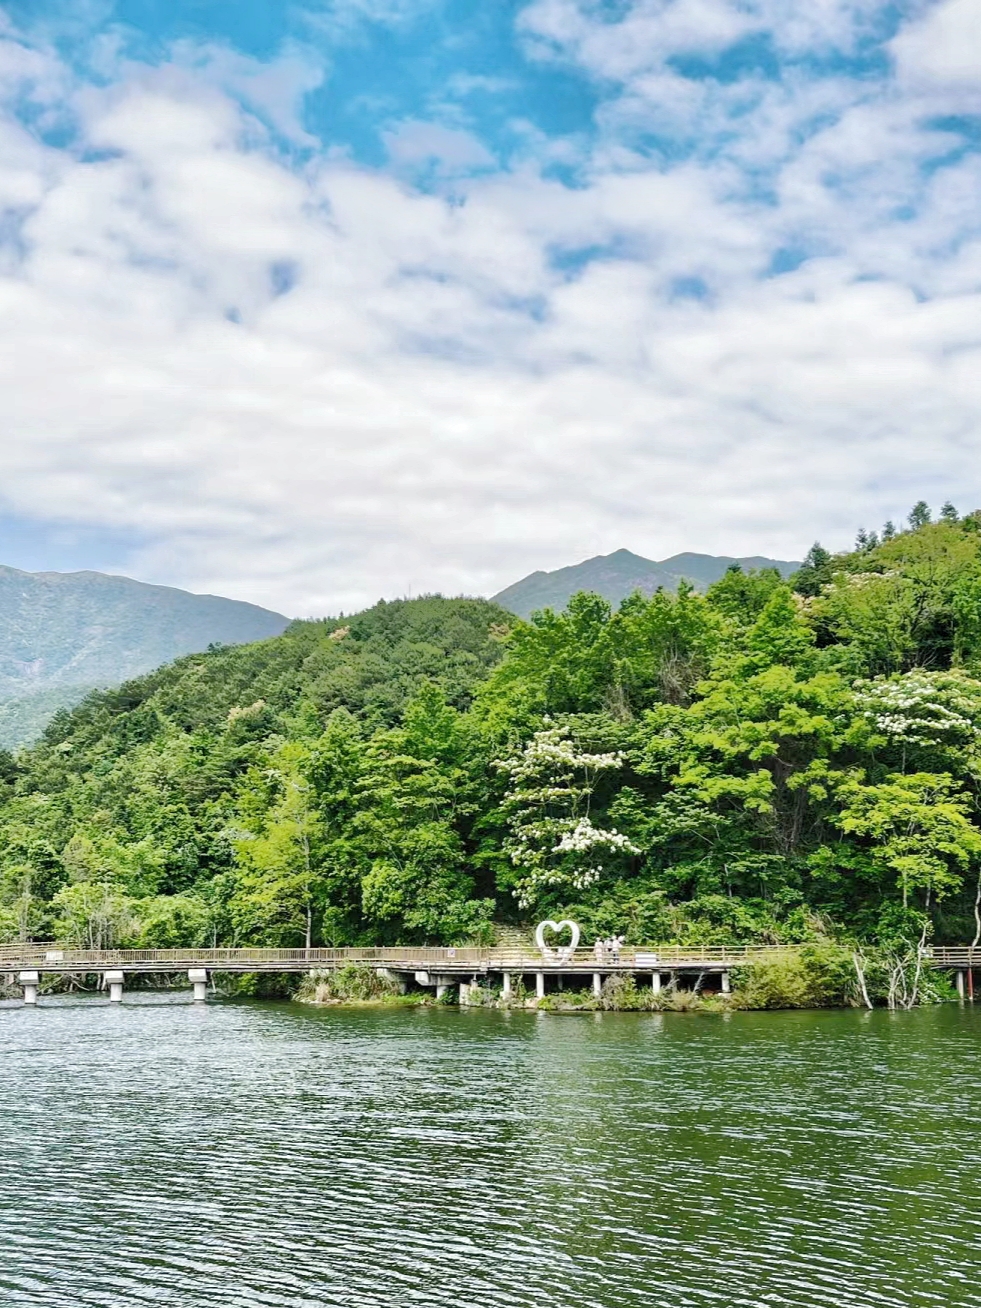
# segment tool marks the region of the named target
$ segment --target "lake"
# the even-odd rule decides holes
[[[4,1308],[317,1308],[723,1308],[776,1306],[977,1305],[981,1300],[981,1230],[977,1189],[981,1166],[981,1011],[953,1006],[902,1014],[843,1012],[708,1015],[585,1014],[568,1016],[472,1010],[322,1009],[259,1001],[192,1005],[182,997],[133,994],[120,1007],[89,999],[48,999],[36,1011],[0,1004],[0,1305]]]

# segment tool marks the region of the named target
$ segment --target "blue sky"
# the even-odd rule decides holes
[[[13,0],[0,6],[0,285],[6,427],[0,447],[0,556],[17,567],[98,567],[255,600],[292,612],[334,611],[409,591],[491,592],[535,567],[554,567],[624,546],[657,558],[685,549],[798,557],[816,536],[836,547],[921,497],[977,507],[981,383],[981,9],[974,0],[536,0],[478,6],[457,0],[337,0],[333,3]]]
[[[338,149],[366,167],[383,167],[390,161],[388,135],[404,121],[433,121],[473,131],[499,166],[526,149],[527,128],[558,138],[592,134],[600,90],[575,66],[533,57],[516,29],[524,5],[512,1],[486,6],[455,0],[451,3],[307,5],[240,0],[214,4],[185,0],[68,6],[59,0],[18,0],[5,8],[20,31],[51,44],[79,77],[106,82],[104,51],[111,45],[115,56],[159,67],[169,63],[177,46],[222,47],[265,65],[289,52],[308,65],[310,84],[295,107],[297,123],[311,136],[298,150]],[[261,115],[282,149],[297,151],[297,141],[284,138],[276,119],[246,94],[242,104]]]

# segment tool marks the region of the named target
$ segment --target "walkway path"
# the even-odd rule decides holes
[[[197,999],[204,999],[210,972],[254,973],[333,971],[355,963],[443,992],[452,983],[465,988],[480,980],[494,981],[508,994],[515,978],[533,977],[537,993],[543,996],[549,977],[560,986],[563,978],[589,980],[598,994],[606,977],[619,974],[645,978],[658,991],[666,973],[670,982],[684,975],[714,981],[723,992],[728,992],[731,966],[798,951],[806,946],[654,946],[609,952],[581,949],[546,957],[530,948],[430,947],[421,946],[290,949],[239,948],[146,950],[81,950],[50,944],[0,945],[0,972],[23,986],[26,1003],[34,1003],[42,974],[101,974],[112,999],[121,999],[127,974],[187,973]],[[981,947],[947,946],[928,950],[930,965],[954,972],[961,995],[967,989],[973,999],[973,971],[981,966]]]

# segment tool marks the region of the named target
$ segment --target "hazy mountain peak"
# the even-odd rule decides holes
[[[206,649],[211,644],[240,644],[280,634],[289,622],[285,616],[248,603],[138,581],[125,577],[91,571],[31,573],[0,564],[0,744],[11,747],[30,739],[59,705],[77,702],[90,688],[118,684],[182,655]]]
[[[538,570],[491,597],[499,604],[526,619],[534,611],[547,607],[562,611],[572,594],[582,590],[598,593],[615,606],[635,590],[652,595],[660,586],[674,591],[681,580],[687,580],[700,590],[705,589],[736,562],[746,569],[776,567],[785,577],[800,566],[799,562],[771,559],[763,556],[733,557],[684,552],[661,561],[649,560],[626,549],[619,549],[607,555],[601,555],[549,572]]]

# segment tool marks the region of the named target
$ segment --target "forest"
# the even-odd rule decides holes
[[[981,844],[981,512],[962,517],[946,504],[936,521],[920,502],[903,528],[860,533],[855,550],[833,556],[816,544],[788,583],[774,571],[730,571],[703,595],[688,587],[627,598],[615,613],[598,595],[578,593],[563,614],[545,610],[526,622],[485,600],[430,597],[381,603],[355,616],[293,623],[281,637],[191,655],[58,714],[35,747],[0,758],[0,941],[56,939],[85,946],[276,945],[492,941],[500,926],[571,915],[592,935],[622,933],[631,942],[958,941],[978,939]]]

